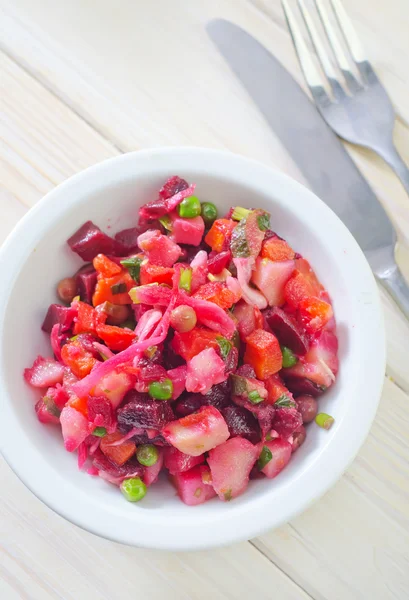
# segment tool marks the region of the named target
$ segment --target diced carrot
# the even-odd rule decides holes
[[[142,265],[140,271],[140,284],[143,285],[154,283],[172,285],[172,278],[174,274],[174,268],[158,266],[147,263]]]
[[[101,439],[100,448],[103,453],[114,463],[119,466],[123,465],[128,460],[132,457],[136,450],[136,446],[134,442],[128,440],[117,446],[111,446],[110,444],[117,441],[123,437],[123,434],[117,431],[111,434],[106,435]]]
[[[215,303],[223,309],[227,309],[237,302],[240,298],[227,287],[225,283],[221,282],[210,282],[203,285],[195,292],[194,297]]]
[[[323,328],[330,320],[333,316],[333,310],[330,304],[317,298],[311,297],[302,300],[299,305],[299,309],[301,321],[309,333],[315,333]]]
[[[64,345],[61,350],[61,355],[63,363],[70,368],[74,375],[79,378],[82,378],[88,375],[97,361],[90,352],[84,349],[82,345],[75,340]]]
[[[257,329],[246,338],[246,348],[244,358],[244,362],[251,365],[254,369],[258,379],[266,379],[279,371],[282,367],[282,355],[279,343],[274,334],[268,332],[263,329]]]
[[[78,312],[77,319],[74,325],[73,332],[74,335],[77,335],[81,333],[89,333],[96,334],[96,329],[97,325],[101,322],[101,318],[97,311],[93,307],[86,303],[79,301],[78,304]]]
[[[280,377],[278,373],[269,377],[264,383],[268,393],[267,403],[274,404],[280,397],[285,396],[291,399],[292,395],[291,393],[284,384]]]
[[[120,351],[124,350],[129,347],[135,338],[135,333],[131,330],[115,326],[102,324],[97,327],[97,333],[99,337],[103,340],[108,348],[114,351]]]
[[[295,270],[294,274],[287,283],[284,290],[285,301],[294,309],[297,309],[301,301],[307,298],[312,297],[323,298],[327,299],[328,295],[316,276],[309,263],[306,259],[295,259]]]
[[[286,241],[282,240],[278,238],[270,238],[264,242],[262,247],[261,254],[262,258],[267,258],[273,261],[281,261],[290,260],[294,259],[295,255],[294,251],[289,245]]]
[[[219,252],[223,251],[228,249],[228,247],[233,229],[236,227],[237,223],[232,220],[228,219],[216,219],[213,224],[206,236],[205,241],[214,251]]]
[[[106,301],[110,302],[113,304],[131,304],[132,301],[128,293],[130,289],[136,286],[136,282],[132,278],[128,272],[124,272],[120,274],[107,278],[100,276],[99,274],[92,300],[93,306],[97,306]],[[114,293],[116,288],[121,285],[127,288],[125,292]]]
[[[310,295],[319,297],[324,290],[324,288],[318,279],[315,273],[306,259],[301,258],[295,260],[295,269],[301,273],[305,277],[308,282],[311,291]]]
[[[87,398],[83,398],[73,397],[67,402],[67,405],[73,408],[84,415],[86,417],[88,417]]]
[[[294,309],[298,308],[299,303],[304,299],[309,297],[311,293],[311,289],[306,278],[298,271],[296,271],[286,284],[284,290],[284,297],[286,302]]]
[[[187,361],[194,357],[202,351],[208,348],[212,348],[218,351],[219,347],[217,340],[217,338],[221,337],[219,333],[208,329],[197,327],[186,333],[180,333],[176,332],[172,341],[171,345],[175,353],[181,356]]]
[[[105,277],[112,277],[121,273],[124,270],[116,263],[103,254],[98,254],[93,260],[93,265],[96,271],[100,273]]]

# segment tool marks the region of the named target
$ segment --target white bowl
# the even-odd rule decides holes
[[[131,153],[103,162],[73,177],[47,195],[21,221],[1,249],[2,294],[0,300],[0,359],[1,435],[2,452],[10,466],[32,492],[55,511],[80,527],[110,539],[132,545],[172,550],[209,548],[251,538],[294,517],[330,488],[353,459],[367,434],[375,414],[383,382],[385,359],[384,333],[378,291],[369,267],[360,249],[347,229],[325,204],[306,188],[284,175],[252,161],[229,153],[197,148],[170,148]],[[22,374],[38,354],[51,355],[48,337],[39,330],[48,305],[55,300],[55,283],[74,272],[82,261],[67,248],[66,239],[84,222],[90,219],[110,233],[136,224],[139,205],[153,198],[166,178],[175,173],[196,184],[199,199],[214,202],[223,214],[231,205],[262,207],[272,212],[272,227],[311,262],[331,296],[338,325],[340,370],[336,383],[320,400],[320,410],[335,416],[335,424],[329,432],[314,425],[309,426],[306,441],[293,457],[289,465],[277,478],[252,481],[243,495],[227,504],[216,499],[196,507],[184,506],[166,479],[151,488],[143,501],[137,504],[128,503],[114,486],[77,470],[76,455],[65,452],[59,428],[38,423],[33,406],[39,395],[25,384]]]

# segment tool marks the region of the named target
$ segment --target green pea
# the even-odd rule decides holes
[[[99,437],[103,437],[106,435],[107,431],[105,427],[97,427],[93,430],[92,434],[95,436]]]
[[[283,365],[282,363],[283,368],[293,367],[297,364],[298,360],[294,353],[287,347],[286,346],[282,346],[281,348],[283,360]]]
[[[218,213],[216,206],[212,203],[208,202],[205,202],[201,204],[201,214],[206,226],[209,226],[217,219]]]
[[[177,208],[179,216],[185,218],[193,218],[199,216],[201,213],[201,205],[199,199],[195,196],[190,196],[183,199],[181,203],[179,204]]]
[[[139,476],[134,478],[125,479],[120,486],[121,491],[127,500],[131,502],[136,502],[142,499],[146,494],[147,490],[146,486]]]
[[[159,400],[167,400],[171,399],[173,392],[173,382],[169,379],[163,379],[165,380],[151,382],[149,385],[149,395],[153,398]]]
[[[159,457],[159,453],[157,448],[152,444],[146,444],[141,446],[137,448],[136,456],[139,463],[146,467],[152,466],[157,463]]]

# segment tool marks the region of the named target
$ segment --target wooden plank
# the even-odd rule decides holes
[[[316,600],[368,600],[406,600],[409,587],[409,434],[408,396],[386,379],[380,408],[370,434],[357,458],[337,485],[312,507],[285,527],[260,537],[254,544]]]
[[[311,598],[248,542],[217,550],[192,553],[170,553],[126,547],[97,537],[75,527],[54,513],[32,495],[1,459],[0,464],[0,484],[2,491],[0,506],[0,590],[3,599],[24,598],[32,600],[111,600],[119,597],[126,600],[142,597],[148,600],[163,598],[170,600],[199,600],[210,597],[219,600],[250,598],[253,594],[260,599],[271,599],[270,590],[281,600],[307,600]]]
[[[80,599],[111,600],[118,595],[125,600],[141,595],[148,600],[165,597],[173,600],[209,597],[222,600],[229,598],[247,598],[253,591],[261,598],[270,585],[286,600],[306,600],[310,597],[247,541],[228,549],[192,554],[173,554],[128,548],[96,537],[76,528],[55,514],[39,501],[25,488],[2,459],[0,466],[0,487],[2,491],[0,502],[0,596],[4,598],[55,599],[76,600]],[[4,104],[7,127],[2,130],[5,144],[0,147],[0,160],[6,167],[4,181],[8,188],[0,197],[1,206],[6,218],[5,223],[8,228],[25,212],[26,206],[21,201],[28,197],[28,204],[35,202],[43,194],[72,173],[119,152],[86,123],[6,56],[2,56],[2,77],[7,91]],[[5,231],[1,225],[0,236]]]

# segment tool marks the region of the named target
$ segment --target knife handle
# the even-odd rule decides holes
[[[391,269],[379,277],[383,285],[397,304],[409,322],[409,286],[406,282],[396,262]]]

